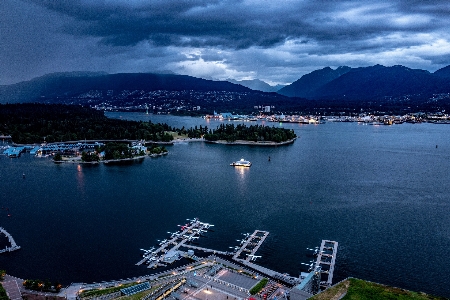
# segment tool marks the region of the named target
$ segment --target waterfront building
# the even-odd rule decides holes
[[[320,266],[316,266],[313,271],[308,274],[302,281],[299,285],[298,285],[293,288],[296,289],[301,290],[313,295],[319,292],[320,291],[321,273],[321,268]]]

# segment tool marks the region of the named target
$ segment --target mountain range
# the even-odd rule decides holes
[[[7,103],[32,102],[39,101],[43,99],[53,99],[65,97],[75,97],[81,94],[94,90],[108,91],[109,90],[119,91],[128,90],[142,90],[149,91],[162,90],[179,91],[184,90],[207,91],[252,92],[249,88],[224,81],[217,81],[207,80],[185,75],[144,73],[125,73],[113,74],[89,72],[71,72],[67,73],[54,73],[46,75],[27,81],[5,86],[0,86],[0,103]]]
[[[370,101],[374,100],[387,99],[411,96],[427,98],[435,94],[450,93],[450,65],[433,73],[424,70],[416,69],[412,69],[398,65],[390,67],[386,67],[381,65],[367,67],[353,68],[343,66],[334,70],[329,67],[314,71],[301,77],[301,78],[278,91],[279,94],[291,97],[299,97],[311,99],[342,100],[366,100]]]
[[[251,88],[249,89],[265,92],[276,92],[284,87],[286,86],[284,85],[278,85],[272,86],[263,81],[258,79],[250,80],[243,80],[239,81],[231,79],[228,79],[227,81],[235,84],[239,84],[246,87]]]
[[[268,91],[275,88],[259,80],[235,81],[216,81],[174,74],[132,73],[113,74],[90,72],[53,73],[27,81],[0,87],[0,103],[38,102],[95,105],[104,105],[122,107],[136,107],[150,105],[164,109],[170,101],[170,109],[184,109],[188,111],[197,106],[210,110],[222,109],[251,111],[256,106],[272,105],[283,111],[304,111],[309,108],[330,107],[373,107],[373,103],[386,104],[401,109],[409,106],[419,110],[422,106],[428,109],[444,109],[450,105],[450,65],[431,73],[425,70],[413,69],[398,65],[389,67],[375,65],[367,67],[352,68],[345,66],[334,69],[327,67],[307,74],[291,84],[280,89],[277,93]],[[432,103],[438,97],[439,103]]]

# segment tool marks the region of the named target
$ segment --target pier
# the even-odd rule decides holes
[[[212,249],[211,249],[195,246],[184,244],[183,247],[194,249],[202,251],[209,253],[218,254],[226,255],[229,253],[227,252],[220,251]]]
[[[206,232],[206,229],[215,225],[201,222],[196,218],[181,227],[181,232],[173,232],[170,239],[164,240],[160,243],[160,247],[155,250],[147,251],[143,259],[139,261],[136,265],[141,265],[144,263],[148,262],[149,264],[148,268],[155,268],[159,266],[166,266],[165,263],[173,263],[178,257],[178,252],[180,247],[192,248],[209,252],[225,254],[225,252],[218,251],[210,249],[186,245],[191,241],[200,237],[202,232]]]
[[[11,158],[15,158],[20,156],[26,150],[25,147],[9,147],[2,153],[5,155]]]
[[[10,252],[16,250],[20,249],[21,247],[17,245],[13,238],[4,228],[0,227],[0,232],[2,232],[8,239],[11,245],[10,247],[6,247],[5,249],[1,250],[0,249],[0,253]]]
[[[249,235],[246,239],[242,239],[243,243],[241,247],[235,254],[232,259],[239,261],[243,261],[239,257],[243,251],[250,252],[244,260],[245,261],[249,262],[251,259],[255,257],[255,254],[266,238],[270,232],[258,230],[255,230],[253,234]],[[248,244],[249,245],[254,245],[253,249],[247,249]],[[254,240],[258,240],[255,244]]]
[[[321,289],[327,289],[332,285],[333,275],[337,252],[338,242],[329,240],[322,240],[320,247],[316,249],[314,255],[318,255],[316,261],[311,263],[309,273],[303,273],[298,278],[285,273],[281,273],[253,263],[259,256],[255,255],[269,234],[269,231],[256,230],[251,234],[246,232],[243,238],[237,240],[241,245],[234,247],[234,251],[221,251],[187,244],[192,240],[200,238],[202,232],[206,232],[209,227],[214,225],[201,222],[196,218],[184,225],[180,225],[182,230],[172,233],[169,239],[161,241],[158,249],[152,248],[148,250],[140,249],[145,252],[143,259],[136,264],[137,265],[148,263],[148,268],[155,268],[159,266],[166,266],[183,257],[188,257],[192,258],[196,261],[208,262],[183,251],[184,248],[197,250],[213,254],[208,258],[214,260],[214,263],[221,263],[227,265],[232,264],[236,264],[237,268],[245,270],[254,276],[265,276],[277,283],[283,285],[294,293],[299,293],[303,296],[316,294]],[[216,256],[215,254],[227,256],[231,256],[235,262],[232,263],[223,258]],[[239,269],[238,273],[245,272]],[[184,246],[183,250],[179,249]],[[186,268],[186,272],[190,271]]]
[[[330,287],[332,284],[333,275],[336,258],[338,245],[338,242],[334,241],[326,240],[322,240],[321,246],[320,246],[318,254],[315,265],[316,267],[321,266],[321,273],[327,275],[327,281],[321,281],[320,284],[321,287],[326,288]]]

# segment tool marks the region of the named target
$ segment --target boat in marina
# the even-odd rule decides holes
[[[234,162],[229,165],[231,166],[235,166],[250,167],[252,165],[251,162],[244,160],[244,158],[242,158],[238,161]]]

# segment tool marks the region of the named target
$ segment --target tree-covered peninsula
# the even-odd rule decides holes
[[[221,124],[214,130],[210,130],[209,133],[204,135],[205,140],[209,141],[213,141],[224,140],[228,142],[234,142],[238,140],[248,141],[255,142],[272,142],[279,143],[284,142],[295,139],[296,135],[292,129],[278,128],[266,126],[258,125],[245,126],[244,124],[239,124],[235,126],[234,124]]]
[[[194,138],[203,138],[207,141],[225,141],[229,142],[242,141],[261,143],[281,143],[295,139],[296,135],[293,130],[259,125],[247,126],[243,124],[222,124],[215,129],[210,129],[201,126],[187,129],[183,128],[179,129],[164,124],[140,121],[133,121],[107,118],[102,111],[86,107],[71,105],[26,103],[28,104],[10,104],[0,105],[0,135],[11,135],[13,142],[19,144],[48,143],[74,141],[89,140],[117,141],[122,140],[144,140],[148,142],[171,142],[175,136]],[[123,153],[126,157],[128,152],[123,149],[110,150],[107,146],[104,150],[108,157],[115,156],[110,153]],[[93,160],[85,154],[85,161]]]
[[[27,144],[47,142],[47,143],[58,142],[84,140],[121,140],[125,139],[134,140],[160,141],[167,142],[171,141],[173,137],[170,133],[173,129],[168,125],[159,123],[130,121],[107,118],[102,111],[76,105],[44,104],[31,103],[29,104],[10,104],[0,105],[0,134],[11,135],[13,142],[20,144]]]

